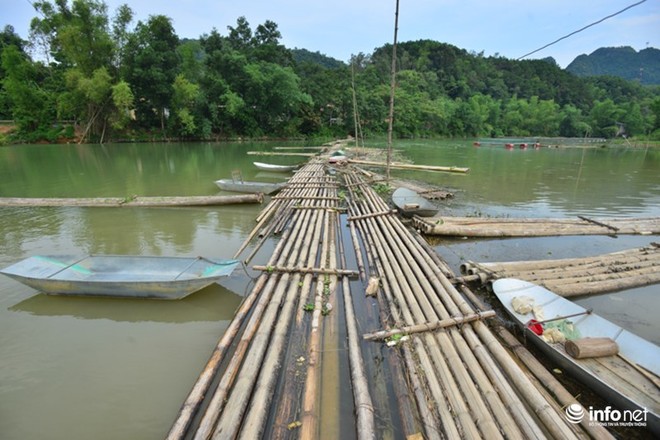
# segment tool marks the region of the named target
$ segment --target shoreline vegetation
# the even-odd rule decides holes
[[[606,139],[598,138],[541,137],[527,136],[520,137],[464,138],[449,138],[441,136],[423,137],[423,139],[454,139],[458,141],[471,142],[474,147],[488,146],[503,147],[508,149],[561,148],[599,148],[620,147],[643,148],[660,148],[660,140],[653,140],[641,138],[630,139],[626,138]],[[126,143],[166,143],[189,142],[193,143],[210,142],[226,143],[244,142],[310,141],[310,139],[301,136],[293,137],[271,137],[267,136],[251,137],[245,137],[239,136],[231,137],[203,139],[189,139],[165,138],[146,134],[142,136],[109,140],[107,143],[121,144]],[[11,140],[11,134],[16,130],[16,126],[5,121],[0,121],[0,147],[27,145],[33,144],[42,145],[82,144],[81,136],[59,136],[52,140],[41,140],[33,142],[26,142],[22,140]],[[370,139],[378,139],[383,138],[384,134],[374,136]]]
[[[285,48],[278,25],[270,20],[254,27],[242,16],[222,34],[214,28],[195,39],[180,38],[174,30],[172,17],[152,14],[148,20],[135,22],[133,12],[127,4],[111,12],[102,0],[50,1],[34,2],[35,14],[30,23],[30,41],[23,40],[9,24],[0,33],[0,120],[15,122],[16,130],[1,129],[0,143],[75,143],[215,141],[241,139],[328,139],[345,137],[370,138],[387,134],[391,121],[393,138],[491,139],[540,137],[626,139],[631,142],[660,141],[660,86],[614,76],[578,76],[561,67],[552,59],[516,60],[470,52],[443,42],[427,40],[397,42],[394,103],[395,115],[389,118],[392,45],[387,43],[368,54],[353,54],[348,63],[302,49]]]

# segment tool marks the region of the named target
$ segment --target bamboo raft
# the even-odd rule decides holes
[[[109,197],[105,198],[0,198],[0,206],[15,207],[59,207],[63,206],[84,207],[161,207],[174,206],[178,207],[189,206],[210,206],[249,203],[263,203],[263,195],[259,194],[241,194],[243,195],[219,196],[183,196],[161,197],[139,197],[137,196],[122,198]]]
[[[414,236],[364,180],[348,166],[341,169],[346,195],[347,213],[341,208],[335,176],[327,176],[321,159],[314,159],[293,176],[279,199],[273,199],[263,210],[252,233],[236,254],[238,258],[254,241],[254,249],[244,261],[257,257],[264,241],[280,236],[266,263],[252,268],[259,271],[253,287],[220,340],[180,411],[167,438],[353,438],[364,439],[387,438],[577,438],[585,435],[579,425],[568,424],[561,406],[576,402],[537,362],[534,380],[519,364],[484,321],[494,314],[484,308],[465,285],[457,287],[450,282],[451,271],[419,236]],[[583,428],[596,438],[612,438],[604,428],[585,424]],[[525,347],[515,346],[516,355],[525,358]],[[385,349],[380,341],[385,336],[394,347]],[[548,392],[558,397],[559,403],[549,397]]]
[[[652,242],[649,246],[585,258],[578,258],[511,262],[499,262],[481,263],[469,261],[459,266],[463,276],[456,281],[478,281],[484,283],[489,283],[498,278],[518,278],[541,285],[561,296],[571,297],[616,291],[660,283],[660,245]]]
[[[660,233],[660,218],[596,219],[579,216],[577,219],[503,218],[452,217],[414,218],[414,224],[417,229],[428,235],[460,236],[469,237],[526,237],[576,235],[612,235],[625,234],[648,235]]]

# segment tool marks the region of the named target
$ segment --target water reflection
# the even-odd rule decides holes
[[[130,299],[109,298],[53,296],[40,293],[18,303],[7,310],[14,312],[24,312],[37,316],[68,316],[83,319],[105,319],[121,322],[143,322],[180,323],[200,321],[226,321],[231,320],[235,311],[242,301],[242,297],[215,283],[181,300],[170,300]]]
[[[657,175],[660,168],[660,151],[622,148],[598,149],[575,149],[507,150],[495,147],[475,148],[447,148],[430,143],[414,144],[404,149],[405,155],[417,163],[444,165],[466,166],[470,168],[469,175],[454,175],[418,172],[396,172],[396,175],[426,181],[461,192],[471,201],[488,206],[512,207],[521,214],[527,213],[534,217],[587,215],[632,216],[660,216],[660,180]],[[540,198],[544,200],[547,210],[537,204]]]

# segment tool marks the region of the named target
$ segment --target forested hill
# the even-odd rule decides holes
[[[584,54],[579,56],[567,66],[566,70],[581,77],[605,75],[618,77],[648,85],[660,85],[660,50],[655,48],[646,48],[638,52],[630,47],[608,47],[599,49],[588,55]]]
[[[111,20],[102,0],[76,0],[71,8],[68,2],[34,1],[36,12],[31,24],[31,42],[22,40],[9,25],[0,34],[0,120],[12,120],[16,129],[10,138],[0,135],[0,142],[70,141],[74,135],[84,142],[105,142],[113,140],[199,140],[255,137],[339,137],[351,134],[379,135],[387,132],[390,96],[392,46],[388,43],[369,54],[359,53],[346,63],[309,50],[285,48],[277,24],[269,20],[254,27],[242,16],[223,35],[216,29],[195,39],[179,39],[171,18],[157,14],[135,24],[130,6],[122,5]],[[399,137],[570,136],[614,137],[625,127],[626,135],[660,139],[660,86],[648,86],[612,76],[579,77],[559,67],[554,60],[516,60],[470,52],[440,41],[423,40],[402,42],[397,47],[394,135]],[[42,48],[47,55],[33,59],[29,48]]]

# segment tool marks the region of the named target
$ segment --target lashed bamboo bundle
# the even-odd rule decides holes
[[[499,278],[517,278],[543,285],[559,295],[566,297],[609,292],[660,283],[660,246],[656,243],[652,243],[648,246],[591,257],[513,262],[500,262],[480,263],[469,261],[461,265],[461,272],[469,279],[473,278],[485,282]]]
[[[507,329],[502,326],[496,326],[495,330],[498,335],[515,355],[529,370],[536,378],[541,385],[545,388],[555,397],[562,408],[566,408],[572,404],[579,403],[573,395],[546,369],[544,365],[517,340]],[[602,425],[594,424],[588,418],[584,418],[580,423],[583,429],[594,439],[612,439],[614,438]],[[482,312],[487,311],[486,305],[465,285],[461,285],[460,288],[462,293],[474,304],[476,308]]]
[[[189,435],[193,417],[199,419],[193,438],[262,438],[267,431],[272,438],[284,438],[290,427],[283,421],[272,427],[267,424],[271,413],[299,418],[302,437],[317,437],[324,424],[331,406],[340,407],[320,400],[320,389],[330,382],[320,367],[323,348],[328,342],[321,313],[327,300],[333,301],[332,293],[337,285],[339,276],[343,278],[344,295],[348,295],[348,276],[356,273],[338,265],[338,222],[336,185],[318,186],[312,191],[306,188],[290,188],[291,199],[271,201],[262,217],[287,226],[267,265],[258,268],[263,271],[241,310],[240,320],[231,322],[233,331],[225,334],[184,406],[168,437],[174,439]],[[353,342],[350,346],[351,377],[355,398],[358,438],[375,438],[372,406],[358,345]],[[299,361],[290,359],[297,349],[303,350],[302,364],[306,365],[303,386],[299,377],[287,382],[289,370],[282,372],[285,359],[289,365]],[[359,341],[352,309],[347,307],[345,318],[352,341]],[[320,163],[309,163],[300,176],[325,175],[325,170]],[[311,319],[308,314],[302,315],[302,304],[316,303]],[[217,374],[215,391],[210,388],[212,374]],[[255,229],[272,227],[261,219]],[[201,413],[203,395],[207,393],[205,411]],[[281,386],[285,393],[276,396],[275,390]],[[307,209],[289,209],[292,203]],[[222,362],[224,368],[220,374],[218,367]]]
[[[328,186],[332,188],[336,187],[336,181],[332,181],[325,174],[322,164],[315,162],[303,167],[290,178],[285,187],[276,198],[272,198],[269,203],[262,211],[256,220],[257,224],[248,237],[236,252],[234,258],[237,258],[257,235],[261,237],[261,241],[255,246],[255,252],[246,258],[246,262],[250,260],[259,248],[267,239],[270,235],[280,233],[291,219],[293,210],[302,207],[316,207],[321,206],[325,209],[325,204],[319,203],[302,203],[303,200],[315,200],[308,197],[320,197]]]
[[[660,218],[598,219],[592,219],[581,216],[577,219],[505,218],[452,217],[415,218],[413,222],[417,229],[428,235],[480,237],[527,237],[573,235],[604,235],[621,234],[648,235],[660,233]]]
[[[409,370],[422,372],[416,380],[421,382],[426,392],[415,389],[416,403],[423,420],[424,435],[429,438],[487,437],[544,438],[539,422],[555,437],[573,437],[574,433],[558,413],[531,383],[482,322],[478,321],[457,328],[452,327],[433,333],[423,333],[413,337],[410,345],[403,345],[404,357]],[[369,187],[361,186],[362,201],[351,203],[349,214],[360,219],[354,222],[370,249],[394,323],[407,326],[459,316],[471,315],[475,312],[456,290],[425,250],[408,232],[398,220],[390,216],[368,216],[368,212],[383,212],[386,208],[383,202]],[[346,179],[352,193],[359,179],[358,174],[347,174]]]

